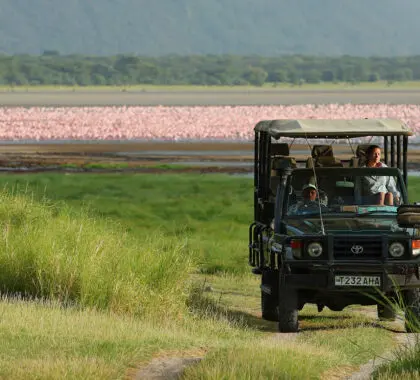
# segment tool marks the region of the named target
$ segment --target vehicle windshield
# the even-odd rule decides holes
[[[325,213],[332,213],[366,215],[394,214],[403,200],[402,184],[398,175],[389,175],[389,173],[383,173],[383,169],[376,169],[375,171],[369,170],[365,172],[358,170],[357,174],[344,170],[316,171],[316,179],[312,171],[294,171],[291,177],[287,208],[287,215],[303,215]]]

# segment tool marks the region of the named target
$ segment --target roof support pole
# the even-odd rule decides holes
[[[254,154],[254,205],[257,205],[258,201],[258,193],[259,185],[258,187],[259,173],[259,146],[260,148],[259,138],[260,132],[255,132]],[[258,212],[259,208],[258,207],[254,207],[254,220],[258,220]]]
[[[389,160],[388,159],[388,136],[384,136],[384,160],[385,164],[389,165],[388,164]]]
[[[406,186],[408,185],[407,181],[408,179],[407,160],[408,141],[408,136],[403,136],[403,178],[406,185]]]
[[[391,136],[391,161],[390,163],[391,167],[395,167],[395,136]]]
[[[397,166],[399,169],[403,169],[401,167],[401,136],[398,135],[396,139],[397,143]]]

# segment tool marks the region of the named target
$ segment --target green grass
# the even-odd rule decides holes
[[[297,336],[285,334],[273,335],[276,330],[276,323],[262,320],[260,314],[258,279],[249,275],[237,276],[227,274],[222,276],[207,276],[202,284],[206,295],[207,303],[204,309],[210,311],[212,315],[220,315],[239,321],[249,328],[265,331],[264,337],[253,341],[244,346],[233,341],[231,346],[215,349],[198,366],[187,369],[186,379],[306,379],[327,378],[334,373],[343,376],[357,370],[358,366],[372,358],[381,356],[385,350],[394,347],[393,333],[385,326],[378,328],[370,317],[350,310],[342,312],[334,312],[326,310],[319,314],[314,306],[306,306],[300,314],[302,332]]]
[[[2,343],[0,347],[0,378],[5,379],[119,379],[126,378],[129,373],[134,374],[137,367],[144,366],[154,356],[183,356],[188,355],[203,356],[207,351],[217,347],[229,345],[233,342],[243,345],[257,337],[258,332],[241,328],[234,324],[222,320],[198,319],[185,313],[173,319],[141,318],[88,309],[64,308],[56,303],[25,302],[3,299],[0,303],[0,338]]]
[[[248,225],[252,219],[252,179],[219,175],[154,175],[88,174],[70,175],[49,173],[0,177],[0,186],[15,190],[14,196],[4,190],[0,204],[0,274],[10,293],[53,299],[52,303],[6,299],[0,302],[0,377],[17,379],[40,378],[86,379],[123,378],[131,368],[144,365],[154,356],[206,355],[199,365],[187,369],[186,378],[211,379],[217,378],[232,379],[322,378],[337,374],[348,375],[363,363],[393,346],[394,339],[386,324],[373,323],[372,318],[353,311],[337,313],[326,310],[319,314],[313,307],[305,307],[301,314],[302,331],[296,339],[284,340],[276,334],[276,324],[260,318],[258,278],[250,274],[247,264]],[[420,179],[410,177],[410,190],[414,196],[420,188]],[[29,194],[34,191],[33,197],[20,197],[18,189],[24,189]],[[41,201],[45,196],[53,201]]]
[[[140,241],[125,233],[123,228],[117,224],[90,217],[83,211],[75,211],[63,206],[59,207],[46,201],[37,202],[24,194],[13,194],[5,191],[0,194],[0,228],[2,232],[0,240],[0,288],[3,294],[20,295],[31,298],[56,299],[65,304],[74,303],[78,305],[135,315],[150,314],[154,308],[169,314],[179,312],[185,303],[185,294],[189,274],[192,269],[193,254],[190,250],[186,240],[156,235],[151,235]],[[157,303],[155,296],[157,292],[160,296]]]
[[[411,347],[408,343],[404,343],[401,347],[395,350],[395,359],[383,365],[374,372],[373,379],[377,380],[404,379],[420,379],[420,369],[419,365],[420,361],[420,345],[419,338],[416,337],[415,345]]]
[[[84,205],[90,207],[91,215],[109,218],[121,224],[136,238],[142,239],[159,230],[163,238],[187,238],[190,249],[194,251],[202,272],[212,273],[220,271],[228,271],[234,273],[243,273],[249,270],[247,262],[248,227],[253,217],[253,205],[252,180],[247,178],[234,178],[224,175],[202,175],[196,174],[186,175],[168,174],[162,175],[146,174],[75,174],[44,173],[14,176],[6,175],[0,176],[0,187],[17,188],[28,188],[35,193],[38,198],[45,196],[54,201],[64,201],[71,206],[78,207]]]
[[[313,308],[306,308],[303,313],[307,317],[323,319],[335,319],[335,328],[320,329],[313,331],[309,329],[294,339],[284,339],[276,333],[276,323],[264,321],[250,310],[257,307],[259,298],[256,291],[258,280],[249,274],[240,276],[206,276],[208,284],[213,287],[213,291],[202,294],[190,305],[190,311],[171,318],[139,317],[83,308],[63,307],[57,302],[26,302],[4,299],[0,303],[0,340],[0,377],[18,379],[116,379],[135,373],[136,368],[145,366],[153,357],[200,356],[205,358],[199,365],[188,369],[185,379],[299,379],[303,378],[318,379],[329,373],[348,374],[374,355],[379,355],[392,345],[393,339],[387,330],[369,327],[369,319],[363,316],[352,316],[348,313],[334,313],[326,311],[318,315]],[[248,294],[248,307],[242,309],[240,297],[227,300],[224,294],[235,294],[239,291]]]

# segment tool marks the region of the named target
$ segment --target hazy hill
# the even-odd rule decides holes
[[[212,0],[6,0],[0,0],[0,52],[9,54],[20,53],[38,54],[45,50],[57,50],[62,54],[76,53],[98,55],[107,55],[121,53],[132,53],[146,55],[214,53],[277,55],[288,53],[298,53],[332,55],[380,55],[387,56],[420,54],[420,23],[418,19],[420,12],[420,1],[415,0]]]

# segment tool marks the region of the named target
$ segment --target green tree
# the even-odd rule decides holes
[[[280,83],[284,83],[288,82],[289,78],[288,79],[287,71],[280,69],[278,69],[276,70],[270,74],[268,76],[267,80],[270,82]]]
[[[303,77],[307,83],[313,83],[311,84],[318,83],[321,81],[321,72],[315,69],[312,69],[305,73],[305,74]]]
[[[321,80],[324,82],[334,82],[336,78],[335,75],[334,71],[330,69],[329,69],[322,71]]]
[[[262,86],[265,82],[268,76],[268,73],[263,69],[259,67],[250,67],[246,73],[245,72],[244,78],[251,84],[255,86]]]
[[[370,73],[368,76],[368,81],[371,82],[378,82],[380,80],[380,76],[379,73],[375,72],[374,73]]]

